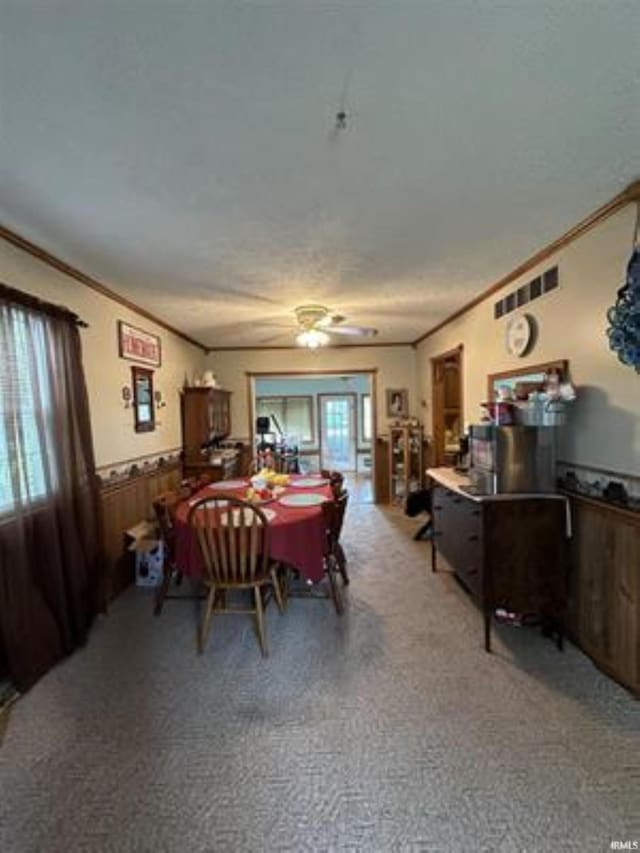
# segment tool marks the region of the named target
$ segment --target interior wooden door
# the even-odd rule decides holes
[[[432,421],[434,465],[438,466],[455,464],[457,441],[463,429],[462,372],[462,345],[455,349],[432,359]]]

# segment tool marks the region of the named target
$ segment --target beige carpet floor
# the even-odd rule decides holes
[[[0,850],[5,851],[294,851],[312,850],[415,851],[606,851],[612,840],[640,840],[640,704],[607,678],[570,644],[563,654],[533,629],[497,628],[493,655],[483,652],[480,614],[450,574],[429,572],[427,543],[410,540],[421,519],[408,520],[399,512],[356,503],[349,508],[345,541],[352,577],[346,614],[337,618],[327,600],[294,600],[284,617],[270,605],[267,622],[272,656],[261,659],[249,617],[219,617],[203,657],[195,652],[195,602],[171,601],[160,618],[152,618],[149,594],[130,588],[97,624],[87,647],[50,673],[14,707],[0,756]]]

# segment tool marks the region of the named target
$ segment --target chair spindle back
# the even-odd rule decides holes
[[[202,556],[207,580],[215,586],[251,586],[269,573],[269,529],[267,517],[260,508],[248,502],[227,495],[213,494],[195,503],[190,510],[188,522],[195,532]]]

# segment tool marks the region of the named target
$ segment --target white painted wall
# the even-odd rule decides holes
[[[0,279],[9,285],[70,308],[88,322],[91,328],[82,331],[84,363],[89,393],[97,466],[104,466],[135,457],[172,450],[181,444],[180,416],[178,391],[185,379],[209,367],[216,372],[221,385],[232,391],[233,434],[240,437],[250,434],[246,372],[335,370],[336,374],[356,369],[377,369],[378,434],[386,433],[385,388],[408,388],[411,414],[422,416],[428,432],[431,424],[430,400],[431,394],[430,357],[464,343],[464,401],[466,422],[478,421],[488,373],[565,357],[580,395],[563,434],[561,457],[578,464],[593,465],[625,473],[640,474],[640,378],[633,370],[620,364],[608,348],[605,333],[607,308],[613,303],[629,257],[635,212],[630,205],[504,289],[505,294],[556,263],[560,267],[560,288],[527,306],[540,328],[534,350],[523,360],[507,355],[504,346],[505,319],[493,320],[493,302],[503,294],[497,293],[422,343],[417,352],[409,347],[335,347],[314,352],[305,350],[255,350],[211,353],[207,358],[195,347],[7,243],[0,240]],[[160,412],[155,433],[135,434],[131,409],[123,409],[121,387],[130,383],[130,362],[118,358],[116,325],[119,318],[161,335],[164,365],[155,372],[155,384],[168,402]]]
[[[358,346],[329,348],[313,351],[303,349],[281,350],[257,350],[214,352],[208,356],[208,365],[216,374],[220,385],[232,391],[232,428],[235,436],[246,438],[249,434],[249,415],[246,372],[283,372],[334,370],[337,374],[353,370],[376,369],[378,434],[386,434],[388,421],[385,410],[385,388],[406,388],[409,392],[410,413],[418,416],[418,399],[416,395],[416,364],[415,351],[409,346],[385,347]]]
[[[182,445],[178,388],[182,387],[185,374],[190,378],[203,367],[204,352],[162,328],[75,280],[57,271],[7,242],[0,240],[0,280],[7,285],[68,308],[89,324],[89,328],[81,330],[84,369],[88,388],[93,436],[97,467],[108,466],[125,460],[172,450]],[[154,370],[154,389],[161,391],[167,405],[156,412],[156,431],[135,434],[132,408],[125,409],[121,395],[122,386],[131,385],[131,362],[118,356],[117,320],[125,320],[147,331],[160,335],[162,344],[162,366]]]
[[[624,276],[631,249],[635,209],[630,205],[578,239],[517,281],[490,297],[418,346],[417,367],[419,395],[427,404],[423,416],[427,429],[431,429],[431,358],[462,343],[464,347],[463,378],[465,423],[479,421],[481,403],[486,397],[487,374],[556,359],[568,359],[571,376],[578,389],[579,398],[570,412],[570,423],[562,431],[560,457],[575,464],[592,465],[624,473],[640,474],[640,376],[632,369],[621,364],[609,349],[605,334],[607,308],[613,303]],[[560,287],[523,309],[535,318],[539,329],[538,339],[533,350],[522,359],[508,355],[503,342],[507,318],[493,319],[493,305],[496,300],[555,264],[559,267]]]

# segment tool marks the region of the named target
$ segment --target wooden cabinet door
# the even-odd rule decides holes
[[[577,643],[604,669],[636,692],[640,692],[640,525],[613,510],[579,501],[573,501],[574,534],[572,545],[572,564],[570,606],[572,632]]]
[[[621,671],[626,682],[636,686],[636,690],[640,690],[640,528],[630,523],[625,523],[620,525],[616,533],[614,550],[615,560],[615,584],[614,601],[615,617],[612,635],[612,652],[614,660],[620,662]]]
[[[215,389],[211,391],[209,402],[209,418],[211,430],[217,435],[223,437],[229,435],[231,431],[230,402],[230,392]]]
[[[608,601],[611,578],[608,571],[603,571],[603,564],[612,567],[614,562],[614,542],[613,531],[607,523],[606,516],[589,508],[579,510],[574,522],[573,566],[572,586],[574,590],[572,601],[576,609],[577,629],[582,641],[591,652],[604,662],[611,662],[611,642],[608,612],[610,608]]]

